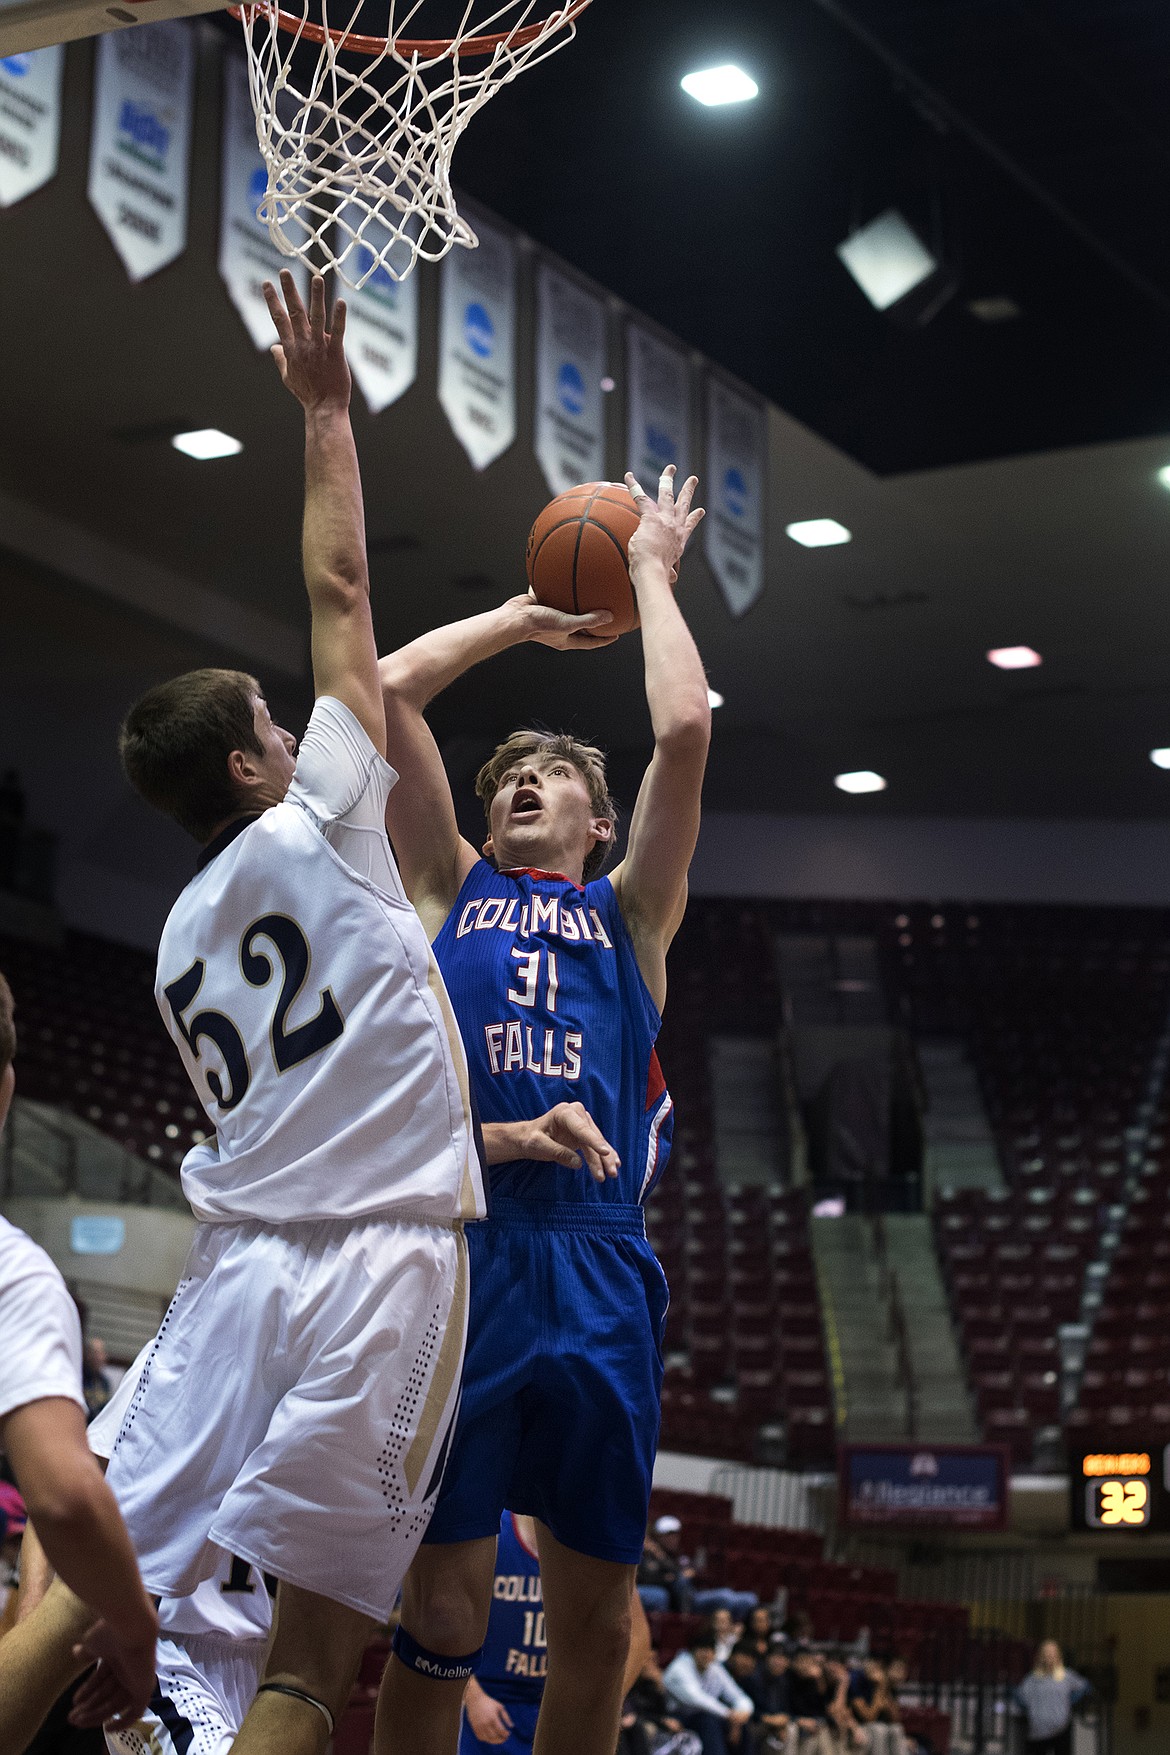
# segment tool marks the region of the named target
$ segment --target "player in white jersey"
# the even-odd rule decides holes
[[[273,350],[283,379],[306,411],[304,566],[311,607],[315,706],[301,748],[272,722],[258,683],[235,672],[198,672],[153,689],[126,717],[120,747],[131,782],[204,844],[197,874],[176,902],[161,939],[156,992],[164,1018],[217,1135],[183,1164],[183,1187],[201,1224],[174,1299],[115,1442],[108,1475],[136,1545],[148,1589],[165,1598],[190,1594],[225,1550],[281,1580],[281,1611],[264,1682],[235,1744],[241,1754],[318,1755],[342,1711],[372,1627],[385,1621],[431,1510],[458,1396],[468,1294],[463,1222],[483,1216],[484,1193],[462,1048],[426,936],[402,889],[384,830],[385,801],[396,776],[387,764],[340,303],[327,332],[323,280],[315,276],[308,312],[289,274],[266,292],[281,344]]]
[[[246,1561],[221,1554],[215,1571],[188,1597],[160,1602],[156,1682],[149,1704],[139,1719],[124,1728],[106,1727],[105,1738],[110,1755],[227,1755],[263,1675],[271,1628],[275,1580],[260,1578]],[[21,1619],[16,1634],[0,1647],[0,1755],[22,1748],[52,1705],[85,1666],[76,1657],[77,1642],[93,1617],[60,1579],[55,1579],[30,1525],[21,1552]],[[86,1435],[92,1452],[107,1459],[154,1343],[144,1349]]]
[[[281,275],[285,301],[265,287],[281,344],[273,350],[284,381],[306,410],[304,570],[312,610],[315,705],[302,745],[273,723],[257,682],[239,672],[200,671],[153,689],[126,717],[120,750],[132,784],[203,843],[197,874],[174,905],[160,944],[156,992],[163,1016],[217,1135],[185,1159],[182,1186],[201,1224],[168,1314],[119,1432],[108,1469],[152,1591],[165,1598],[189,1594],[225,1550],[280,1579],[280,1614],[265,1678],[236,1744],[241,1755],[317,1755],[345,1703],[372,1625],[384,1623],[434,1504],[459,1393],[468,1298],[463,1222],[485,1214],[481,1159],[459,1032],[423,927],[405,895],[385,833],[385,804],[396,777],[385,761],[385,727],[369,601],[360,479],[349,418],[343,304],[326,332],[323,281],[315,276],[307,313],[290,274]],[[605,1175],[608,1147],[576,1105],[562,1105],[538,1122],[510,1124],[541,1136],[542,1155]],[[499,1139],[501,1161],[517,1147]]]
[[[85,1405],[81,1390],[81,1333],[77,1310],[55,1265],[25,1234],[0,1217],[0,1448],[6,1452],[29,1512],[41,1526],[45,1547],[56,1567],[81,1597],[81,1620],[74,1637],[99,1665],[75,1707],[78,1722],[98,1724],[106,1717],[133,1719],[149,1697],[153,1681],[157,1618],[142,1586],[126,1531],[113,1498],[94,1465],[85,1442]],[[0,1129],[14,1095],[16,1042],[13,995],[0,974]]]

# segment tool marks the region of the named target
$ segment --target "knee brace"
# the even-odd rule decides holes
[[[393,1634],[391,1649],[400,1662],[408,1669],[431,1680],[466,1682],[473,1674],[482,1655],[482,1647],[467,1656],[459,1657],[433,1653],[417,1642],[400,1623]]]
[[[308,1692],[287,1684],[271,1682],[262,1682],[256,1693],[271,1692],[297,1699],[314,1708],[324,1717],[328,1728],[328,1734],[331,1739],[335,1728],[334,1717],[329,1707]]]

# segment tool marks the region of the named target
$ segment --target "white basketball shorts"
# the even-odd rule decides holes
[[[274,1231],[254,1223],[201,1225],[176,1292],[112,1450],[107,1478],[126,1518],[148,1592],[165,1597],[185,1596],[215,1569],[222,1548],[280,1579],[385,1622],[433,1508],[459,1397],[467,1312],[467,1252],[462,1230],[424,1223],[378,1220],[305,1224]]]
[[[267,1641],[238,1642],[225,1639],[192,1637],[180,1644],[160,1637],[157,1650],[156,1690],[146,1714],[133,1726],[122,1732],[104,1731],[109,1755],[228,1755],[262,1678],[268,1648]]]

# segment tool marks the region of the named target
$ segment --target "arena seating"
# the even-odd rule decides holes
[[[154,960],[150,954],[71,931],[60,949],[0,936],[0,964],[14,991],[19,1046],[19,1091],[25,1098],[61,1105],[96,1125],[130,1151],[164,1168],[177,1170],[187,1149],[211,1131],[160,1019],[153,996]]]
[[[934,1222],[954,1312],[986,1438],[1009,1445],[1016,1467],[1053,1457],[1063,1419],[1059,1328],[1082,1319],[1090,1263],[1099,1255],[1101,1238],[1127,1204],[1134,1141],[1140,1145],[1149,1182],[1131,1216],[1093,1336],[1081,1400],[1122,1426],[1138,1404],[1156,1405],[1170,1421],[1170,1352],[1161,1344],[1170,1289],[1148,1284],[1158,1240],[1149,1230],[1164,1145],[1146,1105],[1159,1040],[1170,1010],[1170,918],[1160,911],[1015,908],[939,911],[901,910],[886,933],[909,1023],[916,1033],[962,1035],[978,1073],[1008,1185],[1002,1193],[965,1190],[936,1202]],[[1124,1321],[1139,1291],[1151,1308],[1137,1328]],[[1108,1325],[1117,1316],[1125,1333],[1113,1336]]]
[[[663,1444],[740,1461],[782,1461],[796,1468],[832,1468],[836,1434],[804,1192],[777,1186],[725,1186],[716,1168],[709,1060],[713,1033],[775,1035],[784,1020],[772,949],[777,931],[861,932],[879,941],[890,1008],[915,1036],[949,1035],[964,1040],[977,1070],[1006,1176],[1004,1192],[963,1191],[935,1205],[938,1247],[985,1435],[1009,1444],[1017,1467],[1033,1459],[1036,1436],[1057,1433],[1062,1416],[1057,1330],[1078,1315],[1103,1226],[1127,1204],[1135,1125],[1142,1131],[1141,1186],[1131,1204],[1095,1326],[1073,1427],[1124,1423],[1136,1413],[1158,1431],[1170,1426],[1170,1355],[1163,1341],[1170,1302],[1170,1129],[1165,1101],[1147,1114],[1155,1048],[1170,1008],[1170,917],[1160,911],[694,900],[670,958],[671,996],[659,1051],[677,1105],[675,1158],[648,1205],[648,1229],[671,1283]],[[71,932],[60,949],[0,937],[0,959],[18,998],[21,1093],[74,1110],[142,1157],[172,1171],[208,1128],[156,1013],[150,955]]]
[[[709,1035],[717,1031],[775,1033],[781,1011],[766,913],[754,905],[699,903],[692,908],[670,955],[670,999],[659,1052],[677,1107],[673,1163],[648,1204],[647,1228],[671,1285],[663,1411],[663,1444],[744,1462],[783,1457],[793,1468],[833,1468],[835,1456],[835,1430],[826,1365],[819,1302],[804,1192],[754,1186],[728,1188],[720,1181],[715,1162],[708,1060]]]

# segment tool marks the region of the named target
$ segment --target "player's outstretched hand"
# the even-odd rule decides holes
[[[583,1105],[578,1102],[557,1104],[544,1115],[525,1125],[523,1149],[517,1156],[556,1163],[572,1169],[587,1167],[594,1180],[600,1184],[617,1177],[621,1160]]]
[[[94,1728],[106,1724],[119,1731],[133,1724],[145,1713],[155,1689],[156,1642],[154,1636],[129,1640],[118,1634],[108,1622],[99,1619],[74,1651],[75,1657],[97,1660],[95,1668],[77,1689],[68,1721],[78,1728]]]
[[[611,645],[618,637],[606,632],[607,625],[613,621],[612,611],[602,610],[582,615],[572,615],[539,603],[531,591],[510,600],[505,607],[516,612],[521,619],[524,638],[560,650],[589,650]]]
[[[676,582],[681,558],[691,535],[706,514],[702,508],[692,508],[693,497],[698,485],[698,477],[687,478],[676,500],[674,489],[676,467],[672,464],[664,469],[660,478],[656,503],[641,487],[632,472],[627,472],[625,479],[640,519],[639,527],[630,540],[628,551],[632,577],[641,563],[656,560],[665,566],[672,584]]]
[[[486,1694],[482,1689],[476,1692],[469,1691],[464,1705],[469,1726],[479,1742],[490,1745],[499,1745],[506,1742],[513,1727],[513,1721],[502,1703]]]
[[[333,308],[331,329],[326,329],[325,287],[322,275],[313,275],[307,312],[293,275],[283,269],[280,276],[283,299],[270,282],[263,283],[263,292],[280,341],[271,350],[285,385],[307,411],[349,407],[351,392],[351,378],[344,350],[346,306],[340,299]]]

